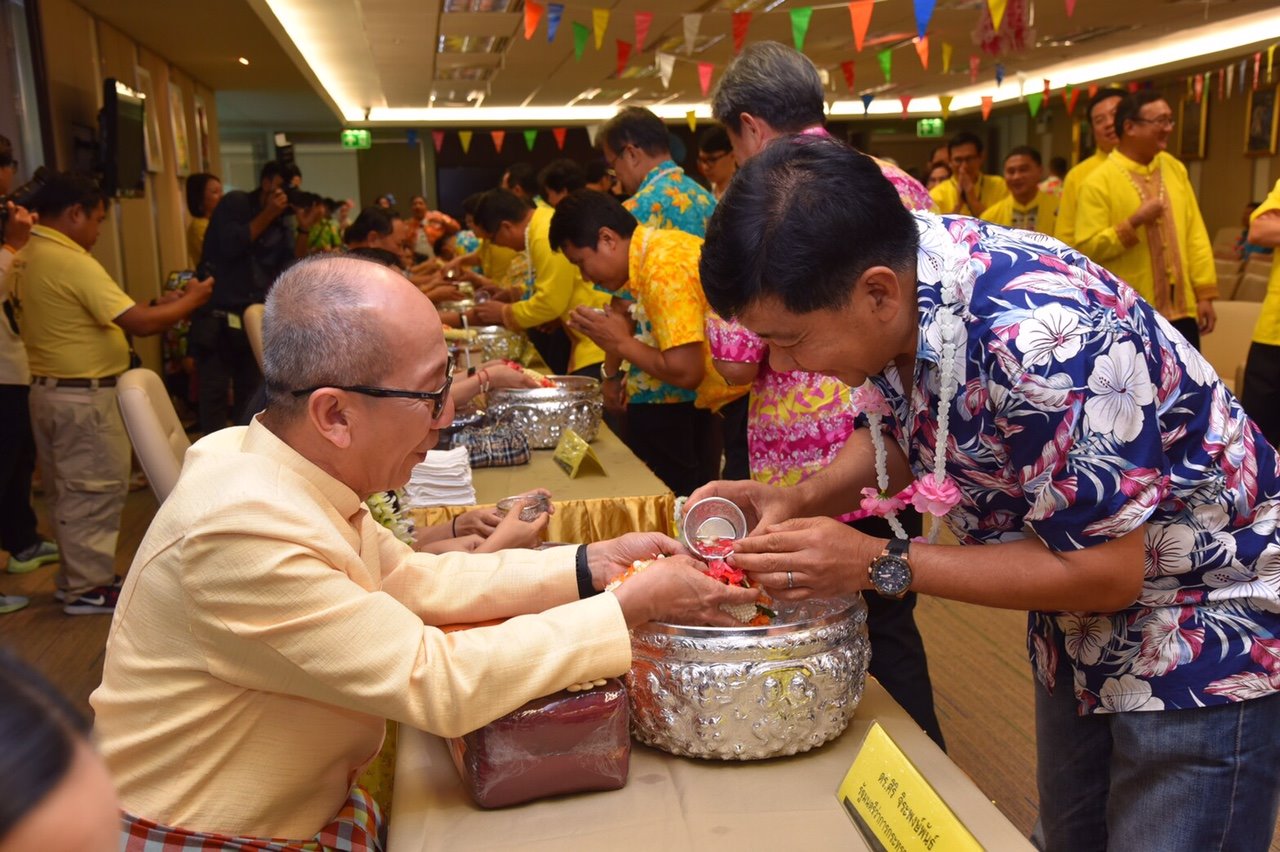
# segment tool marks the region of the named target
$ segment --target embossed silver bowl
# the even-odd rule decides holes
[[[594,440],[600,425],[603,408],[600,384],[596,379],[573,376],[549,376],[555,386],[547,388],[517,389],[497,389],[488,394],[488,412],[495,421],[514,425],[524,433],[532,449],[555,448],[564,429],[571,428],[586,441]]]
[[[865,607],[860,595],[853,598],[803,602],[780,610],[777,623],[762,627],[716,628],[653,623],[632,630],[633,665],[626,679],[631,704],[633,736],[645,744],[685,757],[730,760],[754,760],[800,753],[822,745],[843,733],[861,699],[870,656]]]
[[[518,361],[523,357],[528,346],[528,338],[521,332],[509,330],[502,326],[495,325],[476,328],[476,340],[482,347],[485,361],[499,359]]]

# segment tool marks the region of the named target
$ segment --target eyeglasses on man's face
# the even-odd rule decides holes
[[[731,152],[720,152],[718,153],[703,153],[699,154],[697,159],[699,164],[705,166],[711,166],[718,162],[725,157],[730,155]]]
[[[1175,126],[1175,120],[1170,116],[1160,116],[1155,118],[1137,118],[1129,119],[1135,123],[1146,124],[1152,124],[1163,129],[1169,129]]]
[[[445,402],[451,389],[456,363],[454,356],[450,355],[447,360],[445,380],[441,388],[435,391],[418,391],[363,385],[342,386],[336,385],[319,385],[307,388],[288,391],[295,398],[306,396],[322,388],[331,388],[377,398],[404,398],[431,403],[431,416],[433,420],[438,420],[444,412]]]

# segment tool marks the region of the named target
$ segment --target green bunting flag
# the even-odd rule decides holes
[[[886,82],[891,82],[892,51],[889,49],[881,50],[876,56]]]
[[[535,143],[538,131],[533,129],[523,131],[523,133],[528,151],[532,151]]]
[[[574,49],[575,61],[581,61],[591,34],[590,28],[585,24],[578,22],[574,22],[573,27]]]
[[[790,10],[790,17],[794,44],[797,52],[803,52],[806,37],[810,24],[813,12],[813,7],[803,7]]]

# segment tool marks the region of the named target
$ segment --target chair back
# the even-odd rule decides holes
[[[1266,296],[1268,285],[1268,277],[1256,274],[1245,274],[1241,278],[1233,297],[1233,301],[1262,302]]]
[[[1217,319],[1214,331],[1201,337],[1201,352],[1217,373],[1234,393],[1240,394],[1237,377],[1247,358],[1255,325],[1261,312],[1262,304],[1258,302],[1215,300],[1214,307]]]
[[[128,370],[118,379],[117,397],[125,425],[136,455],[158,501],[163,502],[176,484],[185,453],[191,445],[161,378],[153,371],[143,368]]]
[[[261,372],[263,368],[262,333],[264,309],[264,304],[252,304],[244,310],[242,317],[245,331],[251,348]]]

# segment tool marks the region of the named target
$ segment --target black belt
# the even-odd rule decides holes
[[[32,378],[32,383],[52,387],[59,387],[93,389],[103,387],[116,387],[118,376],[112,376],[94,379],[90,378],[57,378],[36,376]]]

